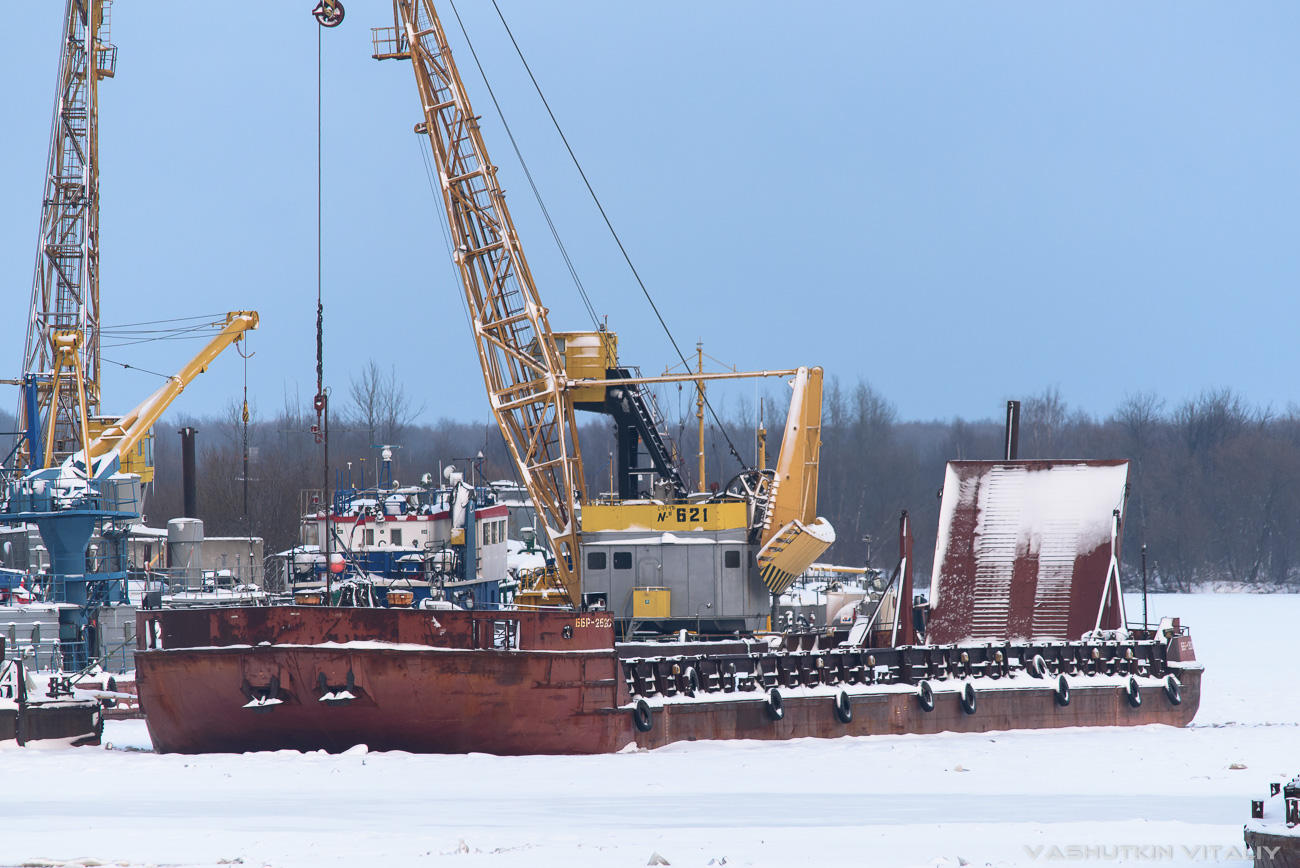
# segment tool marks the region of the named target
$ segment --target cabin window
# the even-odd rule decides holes
[[[629,551],[615,551],[613,554],[613,568],[616,570],[630,570],[632,567],[632,553]]]
[[[365,530],[365,545],[372,546],[375,544],[375,534],[374,529],[369,528]]]
[[[587,555],[587,568],[590,570],[605,570],[607,567],[607,556],[605,552],[601,551],[590,551]]]
[[[724,553],[724,567],[730,569],[738,569],[741,565],[741,554],[739,550],[726,550]]]
[[[402,543],[402,530],[394,528],[391,532],[391,544],[395,546],[400,546]]]

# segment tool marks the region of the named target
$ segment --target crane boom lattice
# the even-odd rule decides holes
[[[42,463],[49,467],[85,445],[87,417],[99,414],[100,403],[98,81],[115,75],[116,49],[109,41],[109,15],[112,0],[67,0],[39,239],[24,355],[24,375],[35,386],[38,420],[27,419],[31,409],[27,401],[19,408],[27,431],[38,432],[45,425],[40,444],[28,442],[28,459],[45,451]],[[69,345],[77,347],[74,355],[67,352]]]
[[[450,226],[455,261],[463,283],[492,410],[552,544],[561,581],[574,605],[581,602],[578,578],[578,506],[585,498],[575,418],[566,400],[564,364],[541,303],[483,139],[439,19],[430,0],[396,0],[397,28],[387,41],[376,35],[376,58],[408,57],[413,64],[425,120],[417,130],[428,135]]]

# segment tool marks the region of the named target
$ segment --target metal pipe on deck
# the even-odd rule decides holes
[[[182,449],[183,517],[192,518],[198,518],[197,495],[197,477],[195,451],[195,441],[196,429],[192,427],[186,427],[177,432],[181,435]]]
[[[1005,433],[1005,444],[1004,461],[1015,461],[1018,457],[1018,444],[1020,409],[1020,401],[1007,401],[1007,411]]]

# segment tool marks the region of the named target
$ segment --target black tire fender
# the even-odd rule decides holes
[[[977,707],[977,694],[973,684],[967,682],[964,687],[961,694],[961,706],[964,713],[968,715],[972,715],[976,713]]]
[[[1033,677],[1040,678],[1045,678],[1048,673],[1048,668],[1045,659],[1040,655],[1035,655],[1031,661],[1030,673]]]
[[[1063,674],[1058,677],[1057,686],[1055,692],[1055,700],[1057,705],[1064,708],[1070,704],[1070,689],[1066,676]]]
[[[688,666],[683,673],[683,677],[684,693],[688,696],[693,696],[700,690],[701,684],[701,680],[697,669],[693,666]]]
[[[1180,705],[1182,701],[1181,690],[1181,684],[1175,675],[1169,674],[1164,680],[1164,692],[1171,706],[1176,706]]]
[[[847,691],[842,690],[837,693],[835,700],[835,713],[838,720],[844,724],[848,724],[852,721],[853,713],[850,698]]]
[[[652,711],[648,703],[643,699],[639,699],[633,708],[632,714],[634,725],[639,732],[646,733],[650,732],[653,727],[653,718]]]
[[[935,697],[929,680],[923,680],[919,682],[916,696],[921,709],[925,712],[933,711],[935,704]]]
[[[784,717],[783,701],[779,690],[775,687],[769,690],[766,706],[767,714],[772,721],[779,721]]]
[[[1126,682],[1125,691],[1127,702],[1133,708],[1139,708],[1142,704],[1142,698],[1136,677],[1130,676]]]

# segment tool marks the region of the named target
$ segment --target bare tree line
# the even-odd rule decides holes
[[[1136,578],[1144,543],[1152,587],[1184,591],[1204,581],[1229,581],[1248,586],[1300,588],[1300,407],[1280,412],[1252,406],[1230,390],[1211,390],[1172,406],[1149,392],[1128,396],[1104,419],[1072,409],[1055,387],[1022,399],[1021,458],[1128,458],[1131,488],[1124,531],[1124,570],[1130,580]],[[1001,420],[902,421],[894,405],[863,380],[849,386],[831,377],[824,393],[819,509],[837,529],[837,540],[826,559],[850,565],[863,565],[890,566],[896,561],[896,524],[903,509],[912,516],[920,575],[927,574],[932,560],[944,463],[951,459],[1000,459],[1004,439]],[[299,516],[327,486],[321,447],[310,432],[317,415],[299,395],[288,395],[272,415],[253,410],[245,427],[240,405],[205,418],[177,418],[156,428],[157,481],[147,509],[149,524],[160,527],[182,510],[178,428],[187,425],[199,428],[199,512],[209,536],[263,536],[269,553],[297,543]],[[452,464],[464,469],[475,462],[488,480],[516,478],[503,439],[494,424],[418,420],[424,411],[409,400],[395,371],[384,372],[372,363],[350,384],[345,400],[332,410],[329,487],[372,486],[380,479],[382,446],[395,446],[391,475],[398,484],[414,484]],[[706,434],[706,485],[724,487],[753,457],[755,406],[745,401],[718,408],[728,436],[709,424]],[[614,439],[609,419],[592,416],[579,430],[589,497],[608,491]],[[683,419],[670,421],[685,479],[693,486],[697,475],[695,421],[683,406]],[[775,463],[785,408],[767,400],[768,462]],[[243,462],[245,432],[250,459],[246,485]],[[0,416],[0,430],[13,431],[13,419]]]

